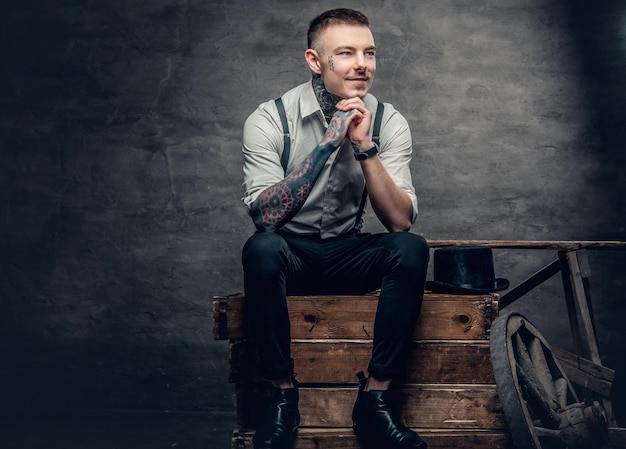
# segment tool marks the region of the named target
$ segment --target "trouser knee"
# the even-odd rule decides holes
[[[390,233],[388,237],[388,244],[391,251],[397,254],[397,260],[400,270],[410,273],[424,274],[428,267],[429,255],[429,248],[425,239],[418,235],[407,232],[399,232],[395,233]]]
[[[258,233],[251,236],[244,246],[242,253],[242,263],[245,275],[257,278],[271,278],[279,274],[283,270],[287,244],[281,236],[274,233]]]

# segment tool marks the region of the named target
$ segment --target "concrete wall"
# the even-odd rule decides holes
[[[59,2],[9,0],[2,5],[2,29],[1,192],[0,348],[4,358],[0,370],[3,406],[233,409],[232,388],[227,384],[226,343],[211,340],[211,296],[242,291],[239,252],[252,227],[241,202],[241,124],[256,105],[309,78],[302,58],[309,19],[337,3],[280,0],[186,1],[70,0]],[[344,1],[370,15],[378,49],[379,72],[372,92],[404,113],[412,127],[415,151],[412,169],[420,200],[420,218],[413,231],[432,239],[624,239],[624,141],[626,7],[620,1],[599,1],[590,6],[575,1],[525,0]],[[626,252],[592,252],[593,294],[602,354],[608,366],[624,370],[623,267]],[[524,312],[555,344],[571,349],[571,338],[561,290],[557,278],[510,307]],[[553,251],[495,251],[498,275],[518,283],[554,258]],[[618,372],[614,402],[619,412],[625,408],[624,376]],[[368,230],[382,229],[371,219]]]

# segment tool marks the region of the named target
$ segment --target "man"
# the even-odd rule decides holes
[[[358,397],[353,410],[354,430],[362,445],[378,449],[424,449],[426,445],[417,434],[400,423],[390,409],[389,388],[393,379],[402,375],[413,330],[420,311],[429,256],[428,246],[423,238],[408,232],[417,215],[417,202],[409,168],[412,150],[410,130],[404,117],[389,104],[384,104],[379,146],[373,141],[372,124],[378,102],[369,92],[376,69],[376,49],[367,17],[357,11],[342,8],[328,11],[315,18],[310,25],[305,60],[312,73],[312,80],[282,95],[289,136],[286,140],[277,103],[272,101],[261,104],[245,123],[243,139],[245,203],[258,231],[245,243],[242,256],[246,301],[254,317],[254,335],[258,346],[261,374],[272,382],[272,395],[267,415],[258,427],[253,441],[255,449],[281,449],[290,447],[299,424],[298,391],[290,349],[290,325],[286,301],[286,294],[360,294],[381,288],[375,322],[373,350],[368,368],[369,378],[360,380]],[[373,211],[389,233],[362,234],[362,202],[365,185]],[[286,148],[290,149],[287,163]]]

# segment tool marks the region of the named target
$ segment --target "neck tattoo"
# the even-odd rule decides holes
[[[313,77],[313,86],[316,97],[320,106],[325,117],[327,122],[330,122],[330,120],[336,111],[335,105],[343,98],[334,95],[328,92],[325,87],[324,83],[321,76],[316,73]]]

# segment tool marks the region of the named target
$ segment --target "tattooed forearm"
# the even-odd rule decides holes
[[[267,188],[252,205],[252,218],[258,230],[268,232],[276,231],[300,210],[308,197],[326,160],[331,153],[327,151],[325,157],[319,146],[283,180]]]
[[[358,112],[354,111],[337,111],[331,120],[323,139],[313,151],[283,180],[265,189],[251,207],[251,215],[258,230],[268,232],[276,231],[292,218],[302,207],[308,197],[328,158],[341,144],[346,135],[352,117]]]

